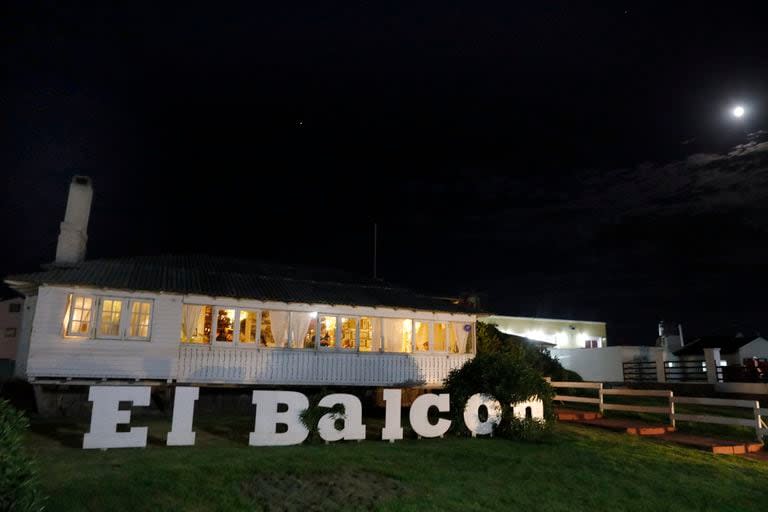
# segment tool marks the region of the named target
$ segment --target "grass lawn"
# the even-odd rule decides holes
[[[370,509],[381,510],[481,510],[570,511],[631,510],[646,511],[765,510],[768,499],[768,463],[730,456],[718,456],[642,438],[560,423],[550,441],[538,445],[494,439],[407,440],[391,444],[377,440],[380,426],[369,424],[368,441],[357,443],[314,444],[290,447],[258,448],[247,446],[247,433],[253,423],[251,418],[196,419],[197,442],[195,447],[166,447],[162,443],[169,426],[166,420],[136,417],[132,425],[150,425],[150,445],[146,449],[80,450],[86,425],[35,420],[28,444],[38,460],[50,511],[213,511]]]

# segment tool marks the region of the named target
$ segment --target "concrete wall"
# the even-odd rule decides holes
[[[23,305],[24,299],[20,298],[16,298],[0,301],[0,359],[16,360],[17,343],[21,333],[21,324],[23,313]],[[11,307],[17,307],[21,309],[17,312],[11,312]]]
[[[590,381],[613,382],[623,382],[623,363],[631,361],[655,361],[658,353],[664,353],[662,348],[643,346],[615,346],[596,349],[551,349],[551,354],[556,357],[565,368],[576,372],[585,380]]]

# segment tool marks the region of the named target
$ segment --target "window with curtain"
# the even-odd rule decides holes
[[[310,329],[315,320],[313,313],[305,312],[290,312],[290,323],[291,345],[292,348],[310,348],[314,346],[314,337],[310,337]],[[312,333],[314,333],[314,329],[312,329]]]
[[[145,301],[131,301],[131,313],[129,329],[129,337],[136,339],[145,339],[149,338],[151,318],[151,302]]]
[[[433,350],[442,352],[446,351],[447,347],[447,324],[444,322],[434,322],[434,331]]]
[[[91,297],[73,295],[70,299],[70,305],[68,313],[68,318],[67,335],[74,336],[88,336],[92,325],[91,322],[93,311],[94,299]]]
[[[182,318],[181,343],[202,344],[206,344],[210,343],[210,337],[212,329],[213,308],[210,306],[185,304],[182,308]]]
[[[251,344],[255,344],[257,339],[258,311],[240,310],[240,314],[239,318],[240,324],[239,343]]]
[[[382,327],[384,339],[384,351],[389,352],[408,353],[412,351],[412,346],[411,342],[412,338],[413,328],[412,320],[408,319],[396,319],[386,318],[382,320]]]
[[[429,351],[429,322],[415,321],[414,324],[415,333],[414,338],[414,343],[416,351]]]
[[[101,303],[98,332],[98,337],[120,337],[120,332],[122,305],[122,301],[113,299],[101,299]]]
[[[303,348],[315,348],[315,343],[317,328],[317,314],[313,312],[310,316],[309,326],[303,341]]]
[[[272,333],[272,329],[271,322],[272,316],[269,311],[262,311],[261,316],[261,324],[260,341],[260,345],[264,347],[275,347],[276,345],[275,339]]]
[[[472,326],[468,323],[458,322],[451,322],[450,334],[450,352],[460,354],[464,354],[471,350],[471,347],[468,347],[468,342]]]

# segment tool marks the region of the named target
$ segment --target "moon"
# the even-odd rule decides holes
[[[743,106],[737,106],[732,109],[732,115],[737,118],[740,118],[744,116],[745,112],[745,110]]]

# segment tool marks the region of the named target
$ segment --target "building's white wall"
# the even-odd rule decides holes
[[[501,332],[519,336],[534,340],[555,344],[557,348],[565,349],[576,348],[585,348],[586,340],[596,340],[599,348],[607,345],[606,332],[606,324],[602,322],[591,322],[572,320],[551,319],[492,315],[479,319],[483,322],[496,325]]]
[[[17,345],[20,336],[23,308],[18,312],[10,312],[10,308],[11,304],[22,306],[25,300],[21,298],[8,299],[0,302],[0,359],[8,359],[12,360],[16,359]],[[13,329],[13,333],[8,332],[9,329]]]
[[[28,296],[24,301],[21,328],[17,348],[16,360],[14,372],[15,377],[25,378],[30,344],[33,321],[36,312],[37,296]]]
[[[27,367],[28,377],[44,376],[146,378],[167,379],[175,376],[181,318],[181,297],[173,295],[103,290],[91,290],[57,287],[40,287],[38,295],[36,312],[33,323]],[[69,293],[80,293],[119,297],[154,299],[150,341],[139,341],[71,338],[64,336],[64,319]]]
[[[331,314],[475,323],[475,315],[442,313],[386,308],[295,304],[168,294],[53,286],[43,286],[39,290],[31,334],[26,372],[28,377],[115,378],[128,379],[179,379],[187,381],[244,383],[248,382],[271,383],[289,383],[303,375],[299,381],[331,384],[348,381],[341,375],[330,375],[337,370],[358,372],[361,368],[346,364],[317,368],[322,372],[329,372],[327,378],[313,379],[306,375],[306,364],[316,365],[317,352],[310,349],[288,349],[285,354],[266,354],[276,349],[256,350],[252,347],[230,346],[181,346],[180,339],[182,304],[186,303],[240,307],[252,309],[309,311]],[[152,299],[154,303],[150,341],[137,341],[75,338],[64,336],[65,318],[68,297],[70,293],[94,296]],[[426,383],[441,381],[456,364],[471,358],[471,354],[441,354],[437,353],[412,355],[360,353],[358,359],[371,366],[371,370],[393,372],[392,379],[376,381],[394,383],[403,371],[411,371],[410,375],[424,374]],[[269,367],[269,361],[280,362],[280,376]],[[338,353],[347,361],[357,353]],[[394,356],[405,357],[403,364],[394,364]],[[335,354],[325,353],[322,360],[330,360]],[[361,376],[354,382],[362,385]],[[292,369],[294,363],[303,366]]]
[[[740,348],[738,352],[738,363],[733,364],[742,364],[744,359],[756,357],[757,358],[768,358],[768,340],[762,337],[759,337]]]
[[[614,382],[620,382],[624,381],[623,370],[623,363],[633,361],[655,361],[658,353],[663,352],[662,348],[643,346],[615,346],[596,349],[563,349],[557,348],[550,351],[552,355],[558,359],[564,368],[576,372],[586,381]]]

